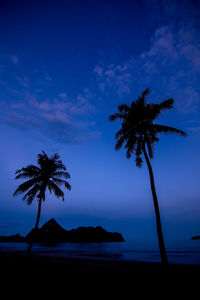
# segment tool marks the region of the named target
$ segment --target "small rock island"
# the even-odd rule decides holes
[[[193,240],[200,240],[200,236],[194,236],[190,239]]]
[[[37,230],[33,229],[26,235],[28,236],[23,237],[18,234],[10,236],[0,236],[0,242],[25,242],[54,243],[77,242],[123,242],[124,240],[123,236],[117,232],[109,232],[100,226],[94,227],[90,226],[86,227],[79,227],[76,229],[66,230],[57,223],[55,219],[51,219],[44,224],[41,228]]]

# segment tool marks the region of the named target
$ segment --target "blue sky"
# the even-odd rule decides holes
[[[200,38],[198,13],[200,6],[196,1],[177,0],[169,1],[148,0],[137,1],[0,1],[0,118],[1,152],[0,161],[1,169],[0,234],[27,233],[35,222],[37,203],[28,206],[18,197],[13,198],[12,194],[19,183],[14,180],[14,170],[35,162],[37,155],[43,149],[49,154],[58,152],[71,175],[72,192],[65,191],[65,203],[48,195],[47,199],[42,208],[41,224],[54,216],[66,229],[83,225],[103,225],[106,229],[122,232],[125,237],[137,240],[156,241],[154,210],[147,168],[137,169],[134,158],[126,159],[124,150],[114,152],[114,135],[121,124],[108,122],[108,116],[116,111],[119,104],[129,103],[137,98],[144,89],[150,87],[152,91],[148,98],[149,102],[160,102],[171,97],[175,99],[175,108],[161,116],[158,121],[184,130],[189,134],[187,138],[176,136],[162,136],[155,149],[155,156],[152,162],[156,183],[165,237],[168,242],[174,239],[188,239],[193,235],[200,234],[200,198],[199,177],[200,161],[199,157],[200,125]]]

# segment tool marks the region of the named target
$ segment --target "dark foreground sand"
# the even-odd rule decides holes
[[[89,274],[108,273],[122,276],[128,273],[131,274],[163,274],[167,272],[172,274],[183,275],[187,276],[190,274],[198,274],[200,279],[200,265],[180,265],[170,264],[166,266],[159,263],[151,263],[131,261],[115,260],[88,258],[70,258],[47,254],[38,255],[32,254],[28,256],[24,253],[16,252],[0,252],[0,260],[1,270],[7,270],[9,269],[14,271],[19,270],[29,271],[40,270],[46,271],[51,270],[55,272],[67,271],[71,273]]]
[[[13,297],[22,298],[36,298],[54,299],[68,298],[97,299],[101,298],[110,299],[130,299],[143,299],[150,298],[158,299],[165,298],[174,299],[174,297],[180,298],[194,299],[199,292],[200,270],[200,266],[180,265],[172,265],[164,266],[158,263],[147,263],[128,261],[115,261],[102,259],[66,258],[48,254],[42,255],[32,255],[28,257],[24,253],[14,252],[0,252],[0,287],[1,295],[6,295],[8,299]]]

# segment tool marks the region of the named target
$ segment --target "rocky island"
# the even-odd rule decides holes
[[[193,240],[200,240],[200,236],[194,236],[190,239]]]
[[[10,236],[0,236],[0,242],[37,242],[42,243],[48,242],[55,243],[76,242],[123,242],[124,240],[123,236],[117,232],[109,232],[100,226],[94,227],[90,226],[86,227],[79,227],[76,229],[67,230],[60,226],[54,219],[50,219],[49,221],[45,223],[42,227],[37,230],[33,229],[26,235],[28,236],[23,237],[18,234]]]

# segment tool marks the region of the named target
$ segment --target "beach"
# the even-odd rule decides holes
[[[31,254],[28,258],[24,253],[4,252],[0,251],[0,257],[1,275],[1,286],[2,296],[4,289],[8,296],[8,292],[15,295],[23,295],[27,297],[34,295],[42,295],[46,298],[47,296],[59,298],[66,298],[70,295],[79,298],[88,297],[94,299],[101,297],[107,298],[112,297],[123,297],[123,299],[127,299],[133,296],[133,298],[154,296],[154,300],[157,295],[167,296],[176,295],[186,295],[190,296],[195,295],[199,288],[200,265],[180,265],[171,264],[164,266],[159,263],[154,263],[131,261],[79,258],[71,258],[47,255],[37,255]]]
[[[11,252],[6,252],[0,251],[0,258],[1,270],[11,269],[16,270],[32,270],[36,269],[47,270],[49,269],[62,272],[67,270],[73,273],[93,274],[96,273],[110,273],[117,274],[121,276],[128,273],[133,274],[162,274],[166,273],[187,275],[192,274],[200,274],[200,265],[195,265],[173,264],[163,265],[160,263],[144,262],[134,261],[130,261],[106,259],[85,258],[83,257],[79,258],[65,257],[53,255],[53,256],[47,253],[42,255],[30,254],[28,257],[25,253]]]

